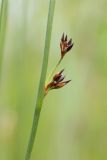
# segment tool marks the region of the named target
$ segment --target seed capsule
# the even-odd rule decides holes
[[[61,58],[63,58],[68,51],[70,51],[74,44],[73,45],[72,40],[71,38],[68,42],[67,39],[68,39],[67,35],[65,36],[64,37],[64,32],[61,38],[60,46],[61,50]]]
[[[64,69],[59,72],[60,73],[55,74],[51,82],[46,85],[45,90],[45,94],[47,94],[49,90],[62,88],[64,86],[72,80],[64,81],[63,81],[65,77],[63,74],[64,70]]]

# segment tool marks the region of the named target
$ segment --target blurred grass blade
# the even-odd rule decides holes
[[[7,19],[8,5],[8,0],[2,0],[1,4],[0,17],[0,73],[1,75],[1,70],[2,62],[3,52],[5,40],[6,29],[7,23],[6,25]]]
[[[25,160],[29,160],[30,159],[33,146],[35,138],[37,132],[37,128],[40,115],[41,109],[43,103],[44,95],[44,88],[46,77],[48,62],[49,53],[50,45],[51,36],[52,28],[53,20],[54,12],[55,4],[55,0],[50,0],[49,9],[48,16],[47,27],[45,41],[44,55],[43,60],[42,69],[41,74],[39,87],[38,92],[36,103],[34,117],[32,127],[31,133],[28,145],[27,151],[25,156]]]

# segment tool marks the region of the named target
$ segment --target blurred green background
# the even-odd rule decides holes
[[[32,154],[31,160],[107,160],[107,0],[56,0],[56,4],[50,52],[48,74],[57,62],[60,56],[60,50],[59,46],[60,38],[63,32],[67,33],[68,37],[72,37],[74,43],[74,47],[64,59],[62,64],[60,65],[59,70],[65,68],[66,79],[72,79],[72,82],[61,89],[51,91],[45,100],[42,110],[36,139]],[[25,155],[31,127],[35,104],[35,97],[37,93],[42,62],[45,36],[49,1],[47,0],[9,0],[8,8],[7,31],[6,30],[5,44],[2,61],[0,88],[0,160],[23,160]]]

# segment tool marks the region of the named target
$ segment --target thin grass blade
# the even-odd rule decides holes
[[[46,31],[45,44],[44,52],[43,61],[41,74],[40,81],[39,85],[37,98],[36,103],[34,116],[32,128],[30,137],[27,150],[25,158],[25,160],[30,160],[31,154],[33,148],[35,137],[37,132],[37,128],[39,119],[42,106],[44,97],[44,88],[46,77],[48,62],[49,52],[50,48],[50,44],[51,38],[52,28],[54,13],[55,4],[55,0],[50,0],[49,9],[48,16],[47,27]]]
[[[1,76],[1,71],[2,63],[3,53],[5,41],[6,29],[7,24],[7,20],[8,6],[8,0],[2,0],[1,4],[0,17],[0,74]]]

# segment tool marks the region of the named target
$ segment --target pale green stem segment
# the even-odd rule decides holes
[[[1,68],[2,64],[3,52],[5,40],[6,29],[7,23],[6,24],[7,20],[8,5],[8,0],[2,0],[1,4],[0,15],[0,79],[1,77]]]
[[[60,58],[60,59],[54,68],[51,73],[48,77],[46,81],[46,85],[47,84],[51,81],[52,81],[52,79],[56,71],[62,60],[62,58]]]
[[[37,98],[36,103],[34,115],[33,122],[32,126],[31,133],[27,149],[25,157],[25,160],[30,160],[31,154],[33,147],[35,138],[37,131],[38,123],[40,115],[41,109],[43,103],[44,95],[44,89],[46,77],[48,62],[49,52],[50,46],[51,36],[52,28],[54,13],[55,4],[55,0],[50,0],[49,9],[48,16],[47,27],[45,41],[45,45],[44,52],[43,61],[41,74],[40,81],[39,85]]]

